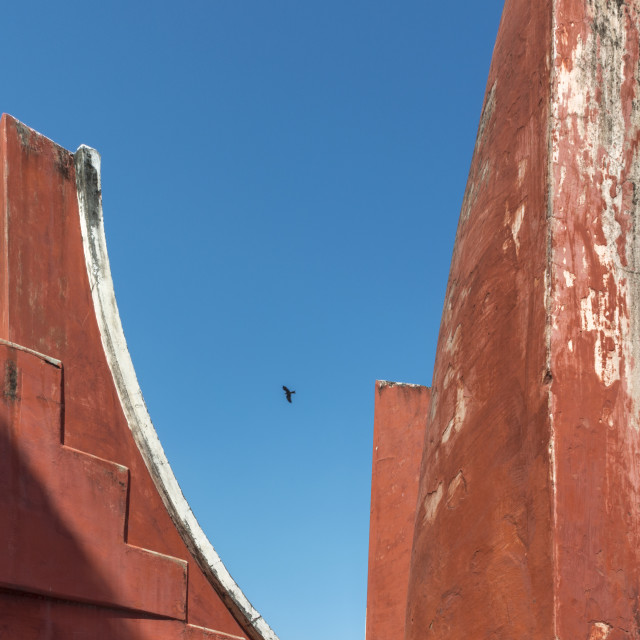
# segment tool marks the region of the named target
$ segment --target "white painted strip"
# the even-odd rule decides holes
[[[41,359],[58,368],[62,368],[62,362],[57,359],[21,345],[8,341],[9,340],[0,339],[0,344],[7,346],[13,349],[19,350],[24,352],[29,353]]]
[[[115,297],[106,245],[103,220],[100,173],[100,156],[95,149],[82,145],[75,154],[77,191],[85,259],[96,316],[105,353],[128,425],[159,493],[184,542],[217,592],[238,618],[245,630],[253,640],[278,640],[277,636],[262,617],[254,608],[231,576],[197,521],[177,482],[149,416],[126,343]]]

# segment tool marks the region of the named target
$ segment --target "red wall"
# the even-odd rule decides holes
[[[367,640],[390,640],[404,637],[406,601],[420,467],[430,395],[429,389],[422,386],[382,381],[376,381],[372,478],[366,634]]]
[[[0,123],[0,338],[59,360],[59,365],[12,345],[0,345],[0,369],[4,377],[4,392],[0,410],[0,500],[4,523],[0,530],[0,636],[27,640],[38,638],[146,639],[219,637],[226,634],[247,637],[244,630],[203,575],[182,540],[166,510],[136,446],[122,410],[103,351],[88,283],[80,230],[73,155],[6,115]]]

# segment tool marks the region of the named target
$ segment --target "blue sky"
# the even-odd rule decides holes
[[[180,484],[202,526],[237,582],[282,640],[364,639],[374,381],[381,378],[429,385],[453,242],[502,6],[500,0],[449,3],[375,0],[303,0],[175,2],[23,2],[3,5],[1,108],[71,150],[88,143],[102,153],[104,222],[116,292],[128,344],[149,411]],[[283,399],[282,384],[297,390],[291,406]]]

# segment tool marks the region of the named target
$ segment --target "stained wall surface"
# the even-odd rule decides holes
[[[555,506],[556,532],[554,551],[557,565],[556,594],[557,635],[562,637],[640,638],[640,265],[639,261],[640,125],[640,1],[556,1],[554,18],[553,105],[551,124],[551,228],[549,302],[551,391],[550,404],[556,496]]]
[[[406,602],[420,467],[430,395],[430,390],[425,386],[381,381],[376,381],[375,401],[368,580],[367,598],[366,640],[386,640],[404,637]]]
[[[475,149],[457,233],[438,345],[421,475],[408,596],[406,639],[515,638],[601,639],[640,638],[640,482],[638,368],[640,329],[638,248],[640,112],[638,108],[640,4],[635,0],[506,0],[497,39]]]
[[[27,640],[38,638],[146,639],[256,637],[248,622],[229,608],[225,596],[205,577],[170,517],[128,426],[105,355],[91,296],[80,226],[74,155],[5,114],[0,125],[0,359],[4,383],[0,414],[0,504],[5,515],[0,532],[0,636]]]

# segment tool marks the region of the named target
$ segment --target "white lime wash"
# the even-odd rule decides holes
[[[593,226],[590,237],[595,257],[588,256],[584,246],[577,245],[582,252],[577,257],[584,269],[602,273],[602,281],[591,283],[588,291],[580,294],[581,330],[593,338],[593,368],[598,377],[607,388],[622,379],[633,404],[640,396],[640,311],[637,306],[640,295],[640,273],[636,264],[640,239],[633,229],[624,229],[619,222],[621,217],[636,220],[639,213],[636,204],[629,210],[623,198],[623,184],[640,184],[640,159],[638,153],[629,154],[629,141],[635,137],[640,128],[640,105],[634,100],[629,113],[625,113],[623,84],[630,72],[635,74],[635,86],[639,83],[638,69],[627,69],[627,18],[619,3],[607,3],[602,0],[590,0],[588,4],[594,23],[584,36],[579,36],[570,60],[559,60],[555,41],[553,57],[556,61],[552,107],[551,162],[558,169],[561,145],[571,144],[585,185],[596,185],[603,207],[587,221]],[[569,137],[561,136],[561,126],[566,122],[565,113],[575,127]],[[559,183],[550,189],[557,194],[563,191],[566,168],[561,166]],[[583,192],[574,196],[577,207],[584,207],[587,194],[585,186]],[[570,211],[551,211],[556,221],[570,215]],[[574,286],[574,277],[564,272],[565,287]],[[562,31],[556,24],[555,38],[563,38]],[[559,311],[551,306],[554,315]]]

